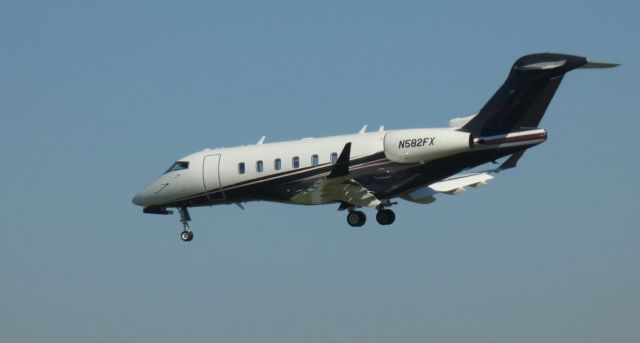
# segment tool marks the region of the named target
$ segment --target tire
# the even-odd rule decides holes
[[[392,210],[388,209],[382,209],[384,210],[379,210],[376,215],[376,219],[379,224],[382,225],[388,225],[392,224],[395,220],[395,214]]]
[[[182,231],[180,236],[181,240],[187,242],[192,240],[193,238],[193,233],[190,231],[185,231],[187,230],[183,231]]]
[[[393,224],[395,220],[396,217],[394,212],[392,210],[388,209],[384,211],[388,211],[388,218],[387,225]]]
[[[347,216],[347,222],[350,226],[355,227],[360,227],[364,225],[366,221],[366,216],[363,212],[359,211],[351,211]]]
[[[357,226],[363,226],[366,222],[366,217],[365,213],[361,211],[357,211],[360,221],[359,225]]]
[[[347,222],[350,226],[354,227],[358,227],[360,222],[360,217],[357,212],[358,211],[351,211],[353,212],[349,212],[347,216]]]

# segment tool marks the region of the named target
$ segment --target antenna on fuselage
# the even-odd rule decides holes
[[[262,136],[257,143],[257,145],[262,145],[264,143],[266,136]]]
[[[378,132],[384,132],[384,125],[381,125],[378,130]]]
[[[366,124],[359,130],[358,134],[363,134],[365,133],[367,128],[367,124]]]

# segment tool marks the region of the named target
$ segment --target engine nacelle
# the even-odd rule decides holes
[[[384,140],[384,148],[385,156],[391,161],[401,163],[411,163],[424,162],[471,150],[473,143],[473,137],[468,133],[447,129],[409,129],[405,130],[391,131],[386,134]]]

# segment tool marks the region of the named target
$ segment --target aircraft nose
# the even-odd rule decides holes
[[[142,197],[140,192],[133,197],[132,202],[135,205],[140,206],[144,206],[143,199],[143,197]]]
[[[138,193],[133,197],[132,202],[134,205],[141,206],[145,206],[149,204],[149,193],[148,188]]]

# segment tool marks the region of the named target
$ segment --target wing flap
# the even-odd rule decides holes
[[[345,202],[357,206],[375,207],[381,204],[380,200],[376,198],[374,194],[354,180],[347,178],[324,178],[314,182],[311,186],[291,198],[292,202],[298,204],[323,204],[335,202]]]

